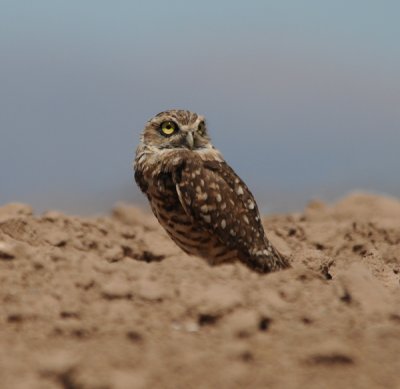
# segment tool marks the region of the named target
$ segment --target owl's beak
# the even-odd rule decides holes
[[[193,133],[192,132],[188,132],[186,136],[186,142],[189,148],[192,149],[193,149],[194,143]]]

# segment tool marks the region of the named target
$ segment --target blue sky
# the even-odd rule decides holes
[[[252,189],[264,211],[286,211],[300,208],[311,198],[335,199],[352,190],[361,189],[400,196],[400,182],[397,177],[400,164],[400,25],[398,21],[400,3],[393,1],[248,1],[191,2],[177,1],[75,1],[45,0],[36,1],[0,0],[0,204],[11,201],[21,201],[33,204],[36,209],[56,208],[86,213],[107,211],[117,200],[144,201],[133,183],[131,164],[141,129],[147,119],[163,109],[179,107],[206,114],[213,141]]]

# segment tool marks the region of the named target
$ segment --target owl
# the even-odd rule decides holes
[[[265,273],[289,267],[289,263],[271,244],[265,234],[255,199],[246,185],[226,162],[220,152],[212,145],[204,116],[185,110],[169,110],[158,114],[147,123],[141,136],[141,142],[137,149],[134,164],[135,179],[142,192],[146,195],[155,216],[174,242],[186,253],[204,258],[210,265],[215,265],[238,260],[257,272]]]

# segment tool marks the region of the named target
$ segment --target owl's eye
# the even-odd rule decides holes
[[[164,121],[160,126],[160,130],[162,134],[166,136],[170,136],[176,132],[177,132],[178,128],[177,126],[174,122],[170,121]]]
[[[203,135],[205,132],[206,127],[205,126],[205,122],[203,121],[201,121],[198,126],[198,133],[199,131],[200,135]]]

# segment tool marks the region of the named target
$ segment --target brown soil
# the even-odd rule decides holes
[[[125,204],[116,206],[111,216],[84,218],[49,212],[36,218],[28,205],[12,204],[0,208],[0,387],[9,389],[84,388],[359,388],[400,388],[400,200],[355,193],[333,206],[313,201],[303,213],[270,217],[264,219],[269,237],[281,252],[290,256],[294,269],[263,276],[256,274],[239,264],[210,267],[203,260],[183,254],[159,227],[153,217]]]

